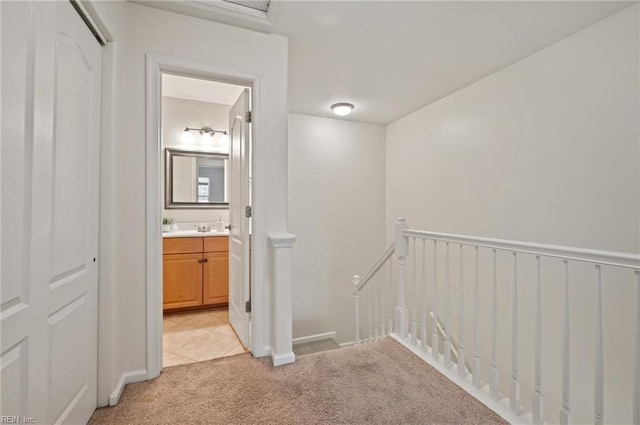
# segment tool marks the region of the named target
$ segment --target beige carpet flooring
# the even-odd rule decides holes
[[[506,422],[393,339],[387,338],[380,342],[306,355],[299,358],[295,364],[273,368],[269,359],[255,359],[249,353],[203,362],[165,368],[161,376],[153,381],[127,385],[117,406],[97,409],[89,423],[93,425],[146,424],[489,424]]]

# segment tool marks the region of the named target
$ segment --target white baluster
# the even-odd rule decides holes
[[[378,274],[379,286],[380,313],[379,326],[379,331],[381,338],[386,337],[385,326],[385,297],[384,290],[385,292],[384,277],[384,270],[379,270]]]
[[[464,253],[462,244],[460,244],[459,280],[459,322],[458,337],[459,341],[457,361],[458,370],[458,374],[461,378],[465,376],[465,363],[463,330],[464,318],[464,295],[463,272],[463,255]]]
[[[492,297],[492,349],[491,372],[490,395],[493,400],[498,400],[498,379],[497,356],[497,331],[498,324],[497,313],[498,309],[497,302],[497,254],[495,249],[493,249],[493,274]]]
[[[408,333],[408,312],[406,306],[406,279],[405,266],[408,248],[408,241],[403,232],[407,227],[405,218],[399,218],[398,222],[396,225],[396,251],[398,258],[398,274],[399,278],[398,285],[398,297],[396,311],[396,317],[395,328],[400,337],[406,338]]]
[[[517,416],[520,414],[519,404],[520,406],[520,389],[518,365],[518,303],[517,266],[517,253],[513,251],[514,267],[514,272],[512,284],[512,364],[511,385],[510,404],[511,412]]]
[[[451,356],[450,325],[450,301],[449,297],[450,277],[450,245],[448,241],[446,244],[446,260],[445,299],[445,318],[444,331],[445,335],[444,346],[444,359],[445,367],[450,368],[451,366]]]
[[[389,334],[393,333],[393,278],[392,263],[390,259],[386,265],[388,275],[389,299],[390,306],[387,310],[387,333]]]
[[[433,282],[433,318],[432,341],[432,354],[435,359],[439,361],[439,346],[438,323],[438,293],[437,270],[437,241],[435,240],[432,242],[434,243]]]
[[[356,289],[356,288],[360,281],[360,275],[354,275],[352,280],[354,287],[354,292],[353,290],[355,305],[355,335],[354,344],[358,345],[361,341],[360,340],[360,293]]]
[[[378,309],[378,293],[375,279],[371,279],[369,284],[371,287],[371,291],[373,304],[372,311],[373,309],[373,314],[372,331],[373,337],[376,341],[380,339],[380,335],[378,331],[378,316],[379,318]]]
[[[416,250],[415,243],[416,245],[416,239],[411,237],[412,244],[410,244],[412,251],[412,290],[411,297],[412,301],[411,316],[411,341],[413,345],[417,345],[417,288],[416,269],[417,265]]]
[[[365,289],[368,315],[367,326],[367,342],[370,343],[373,341],[372,316],[372,300],[371,287],[367,286]]]
[[[564,304],[563,320],[562,335],[562,358],[561,373],[562,377],[561,392],[561,400],[560,425],[568,425],[570,416],[570,354],[569,305],[569,275],[568,260],[563,261],[564,267],[563,304]]]
[[[427,352],[427,337],[428,333],[427,328],[427,295],[426,272],[426,239],[422,239],[422,302],[422,314],[421,337],[421,346],[423,351]]]
[[[602,311],[601,271],[600,265],[596,265],[596,280],[597,288],[596,311],[596,341],[595,364],[595,377],[594,400],[594,424],[599,425],[603,424],[604,414],[604,381],[603,358],[603,334]]]
[[[635,382],[633,404],[634,408],[633,421],[634,424],[640,424],[640,271],[635,271],[636,281],[636,322],[635,320],[636,328],[635,367]]]
[[[480,388],[480,368],[479,345],[478,324],[479,326],[479,249],[476,245],[475,250],[475,277],[474,288],[473,329],[473,352],[472,375],[473,386],[476,388]]]
[[[541,320],[541,280],[540,257],[536,255],[537,269],[536,307],[535,332],[535,354],[534,377],[533,411],[533,424],[538,425],[543,423],[543,406],[542,383],[542,343]]]

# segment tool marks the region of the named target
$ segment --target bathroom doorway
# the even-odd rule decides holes
[[[250,111],[251,86],[189,76],[174,72],[161,72],[160,131],[161,166],[162,236],[160,241],[162,256],[162,367],[208,360],[248,352],[250,343],[248,302],[250,291],[249,283],[250,267],[249,249],[251,192],[251,148],[250,113],[240,111]]]

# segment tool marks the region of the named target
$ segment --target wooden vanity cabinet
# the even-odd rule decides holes
[[[210,305],[220,305],[228,303],[228,237],[184,238],[163,238],[163,310],[195,307]]]

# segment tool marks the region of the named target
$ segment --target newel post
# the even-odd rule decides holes
[[[406,259],[408,252],[408,238],[404,235],[403,231],[408,228],[406,222],[406,218],[399,218],[395,228],[395,239],[396,251],[398,259],[399,276],[398,287],[398,304],[395,311],[395,326],[400,337],[406,338],[408,335],[408,310],[406,306],[406,276],[405,269]]]
[[[354,275],[352,280],[353,282],[354,288],[353,292],[354,296],[355,308],[355,332],[354,345],[357,345],[361,343],[360,336],[360,308],[359,297],[360,293],[357,288],[358,284],[359,284],[361,279],[359,275]]]
[[[292,293],[292,267],[293,263],[292,256],[293,247],[297,236],[290,234],[280,234],[278,235],[268,235],[268,240],[270,251],[271,310],[272,314],[271,354],[273,365],[277,366],[295,362],[295,356],[293,349],[292,327],[293,322],[292,317],[293,304]]]

